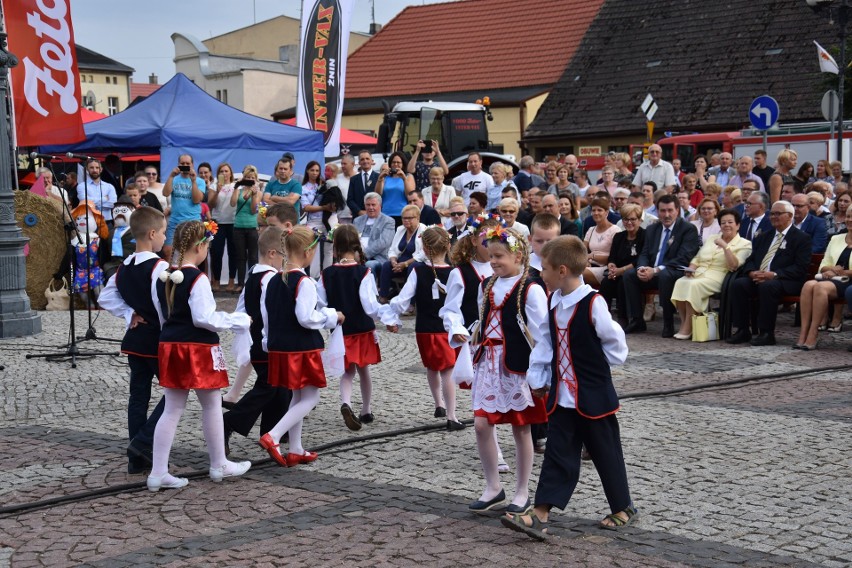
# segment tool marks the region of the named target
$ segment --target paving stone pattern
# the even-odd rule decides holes
[[[849,333],[826,338],[817,352],[790,351],[795,330],[788,315],[780,316],[779,346],[761,349],[660,339],[660,323],[651,323],[647,334],[629,337],[631,355],[626,365],[615,370],[616,385],[625,400],[619,417],[632,494],[642,516],[638,524],[622,532],[603,531],[595,525],[608,511],[594,467],[585,463],[578,488],[566,511],[554,513],[550,542],[539,544],[500,526],[497,516],[469,515],[466,504],[479,496],[483,484],[472,427],[458,433],[435,430],[360,442],[362,435],[438,424],[408,318],[401,334],[380,333],[384,362],[373,369],[375,423],[354,434],[343,427],[334,379],[304,426],[307,448],[351,437],[355,441],[324,452],[316,463],[286,470],[271,464],[252,437],[232,437],[232,455],[257,462],[245,477],[214,485],[204,474],[194,475],[185,489],[154,494],[144,489],[144,475],[127,475],[125,455],[127,368],[122,357],[102,356],[80,360],[76,370],[67,363],[25,359],[24,354],[57,350],[67,338],[67,313],[44,313],[44,331],[39,337],[0,341],[0,457],[0,508],[131,484],[134,490],[25,511],[0,513],[0,566],[279,566],[287,564],[323,566],[503,565],[662,566],[849,566],[852,562],[852,495],[848,492],[852,430],[852,373],[848,370],[661,397],[631,399],[629,394],[847,364]],[[205,472],[208,465],[197,400],[191,396],[175,441],[171,464],[174,472]],[[102,313],[95,323],[100,337],[121,337],[121,321]],[[501,446],[510,464],[515,460],[510,428],[499,427]],[[460,417],[470,418],[468,391],[459,394]],[[115,345],[85,341],[80,348],[113,351]],[[515,484],[511,472],[501,480],[509,493]],[[536,455],[532,491],[542,457]]]

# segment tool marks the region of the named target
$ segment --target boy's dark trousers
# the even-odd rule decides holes
[[[549,417],[547,444],[535,498],[535,506],[548,505],[565,509],[573,493],[579,478],[581,463],[581,448],[585,445],[597,470],[612,513],[624,511],[631,503],[620,438],[619,427],[615,414],[599,419],[583,418],[576,410],[558,406]]]
[[[149,416],[148,409],[151,396],[152,383],[155,376],[158,376],[159,368],[157,357],[143,357],[135,355],[128,355],[128,364],[130,369],[128,415],[128,434],[130,442],[138,449],[149,452],[153,445],[154,431],[158,420],[164,410],[164,398],[161,399]],[[132,453],[128,453],[128,457],[134,457]]]
[[[276,425],[288,410],[292,395],[289,389],[270,386],[267,381],[268,375],[268,362],[251,362],[257,375],[257,379],[254,385],[236,404],[232,409],[223,415],[225,429],[236,432],[247,437],[260,416],[261,417],[260,434],[263,435]]]

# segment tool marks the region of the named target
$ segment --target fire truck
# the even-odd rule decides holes
[[[713,153],[728,152],[736,158],[743,155],[753,156],[754,151],[764,147],[764,140],[762,132],[746,129],[739,131],[727,132],[686,134],[664,137],[656,142],[663,148],[663,159],[668,161],[679,158],[685,171],[692,171],[695,158],[700,155],[709,158]],[[766,138],[766,149],[770,166],[774,161],[776,156],[782,149],[794,149],[798,155],[798,164],[809,162],[814,165],[820,160],[828,160],[832,161],[836,159],[836,136],[832,135],[829,124],[823,122],[782,125],[770,131]],[[847,172],[850,168],[850,140],[852,133],[844,132],[843,157],[843,170]]]

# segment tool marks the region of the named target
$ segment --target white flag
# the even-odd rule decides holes
[[[818,50],[818,55],[821,72],[833,73],[834,74],[839,74],[839,69],[835,60],[818,42],[814,41],[814,43]]]

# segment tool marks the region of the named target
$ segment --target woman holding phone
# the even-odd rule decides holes
[[[257,210],[263,190],[258,180],[258,172],[255,166],[249,165],[244,168],[242,179],[235,184],[235,189],[231,197],[231,206],[236,208],[234,218],[234,246],[235,250],[238,285],[233,293],[239,294],[244,286],[247,268],[257,263],[258,259],[258,249]]]
[[[227,163],[223,163],[218,166],[217,173],[217,185],[213,188],[208,188],[208,204],[211,209],[212,218],[218,224],[218,230],[210,248],[210,252],[212,276],[212,288],[214,292],[219,292],[224,252],[227,249],[228,259],[228,282],[225,291],[231,293],[235,291],[236,264],[234,234],[234,219],[236,207],[231,205],[231,197],[238,191],[234,186],[234,178],[231,166]]]

